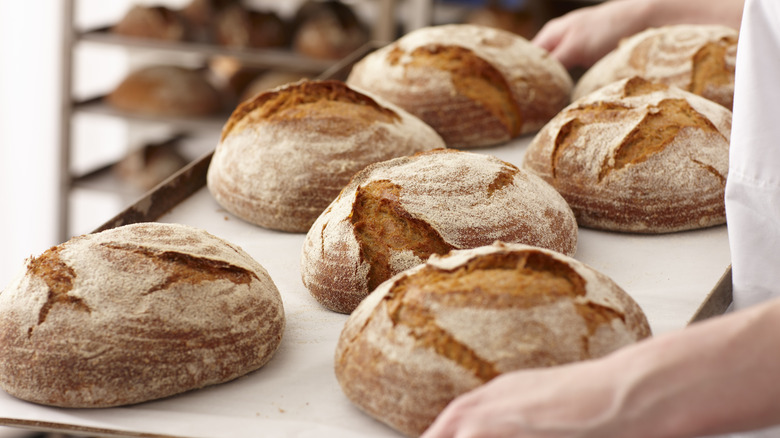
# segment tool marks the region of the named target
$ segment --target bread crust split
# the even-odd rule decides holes
[[[489,244],[495,241],[519,242],[552,249],[567,254],[576,252],[578,230],[573,213],[565,201],[553,188],[537,177],[495,157],[450,149],[441,149],[377,163],[358,173],[330,206],[320,216],[308,232],[303,247],[301,265],[302,280],[312,295],[326,308],[347,314],[379,284],[397,273],[422,263],[432,254],[444,254],[453,249],[470,248]]]
[[[63,407],[94,408],[132,404],[164,397],[231,380],[258,369],[271,359],[280,344],[285,326],[285,316],[280,294],[265,269],[240,248],[202,230],[178,224],[142,223],[73,238],[27,261],[24,269],[0,294],[0,386],[12,396],[35,403]]]
[[[442,138],[419,119],[389,102],[351,88],[342,82],[333,80],[324,81],[304,80],[261,93],[236,108],[224,128],[207,173],[207,186],[218,203],[241,219],[266,228],[292,232],[305,232],[356,172],[369,164],[426,150],[445,147]]]
[[[346,397],[364,412],[408,436],[419,436],[451,400],[501,374],[520,369],[552,366],[599,357],[649,336],[650,329],[644,314],[634,300],[608,277],[569,257],[552,251],[520,244],[497,243],[489,246],[452,252],[445,256],[433,256],[424,264],[403,272],[382,284],[358,306],[348,319],[338,341],[334,363],[336,376]]]
[[[347,80],[348,84],[386,98],[419,117],[434,128],[444,139],[449,148],[471,148],[491,146],[537,130],[569,102],[572,80],[565,68],[545,51],[535,46],[522,37],[507,31],[471,24],[459,24],[427,27],[409,33],[398,40],[366,56],[354,66]]]
[[[580,226],[611,231],[643,233],[665,233],[709,227],[725,223],[725,184],[728,172],[729,144],[732,113],[721,105],[680,89],[634,77],[611,84],[574,102],[546,125],[533,140],[526,153],[521,167],[539,176],[557,189],[573,209]]]

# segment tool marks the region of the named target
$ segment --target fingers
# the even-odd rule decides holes
[[[567,69],[584,64],[587,60],[583,56],[584,45],[583,40],[586,35],[583,35],[578,22],[578,18],[579,14],[573,13],[568,15],[551,20],[539,31],[532,41],[536,45],[550,52],[551,56],[563,64]]]
[[[589,67],[617,46],[619,39],[644,28],[643,10],[636,7],[635,2],[611,1],[598,5],[581,8],[549,21],[537,34],[531,42],[550,52],[552,56],[563,64],[566,68],[579,67]],[[600,22],[598,26],[593,25]]]
[[[519,393],[526,385],[522,382],[507,382],[508,375],[503,375],[456,398],[443,410],[421,438],[519,438],[533,435],[526,435],[523,427],[524,422],[520,421],[524,414],[521,408],[518,412],[512,408],[518,400]]]
[[[456,434],[461,428],[461,422],[463,418],[464,412],[470,404],[466,394],[452,401],[439,415],[434,422],[420,438],[455,438]]]
[[[544,25],[532,40],[532,43],[548,51],[552,51],[559,43],[567,27],[561,25],[560,19],[553,19]]]

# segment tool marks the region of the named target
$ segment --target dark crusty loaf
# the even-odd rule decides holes
[[[106,96],[106,101],[112,106],[121,110],[145,115],[182,117],[211,115],[220,111],[223,107],[223,97],[201,71],[179,66],[167,65],[151,65],[134,70],[125,77],[111,93]]]
[[[706,227],[725,223],[724,193],[728,164],[731,112],[722,106],[694,94],[636,77],[611,84],[571,104],[542,129],[533,140],[524,157],[523,168],[537,174],[555,187],[570,204],[581,226],[617,231],[648,233],[661,233]]]
[[[676,86],[714,101],[730,109],[733,103],[734,81],[738,32],[731,28],[715,25],[676,25],[648,29],[621,41],[618,47],[595,64],[580,78],[574,89],[573,98],[577,99],[603,86],[615,81],[637,76],[653,81]]]
[[[357,174],[311,228],[304,241],[301,268],[303,282],[313,296],[326,307],[337,312],[349,313],[379,284],[399,272],[422,263],[432,254],[444,254],[451,250],[488,245],[495,241],[518,242],[544,247],[568,254],[576,252],[577,226],[571,209],[553,188],[537,177],[497,158],[486,155],[443,149],[390,160],[372,165]]]
[[[553,366],[602,356],[650,335],[650,329],[644,314],[635,301],[608,277],[573,259],[555,252],[519,244],[498,244],[469,250],[454,251],[444,257],[432,256],[425,264],[404,272],[379,286],[348,318],[338,342],[335,357],[335,373],[343,391],[354,404],[370,415],[409,436],[420,435],[451,400],[503,373],[526,368]]]
[[[125,14],[111,29],[113,33],[124,36],[142,38],[172,41],[182,41],[189,38],[190,29],[183,15],[176,11],[164,6],[133,5]]]
[[[252,48],[266,48],[281,47],[287,45],[290,39],[288,25],[279,15],[272,11],[251,10],[239,4],[235,3],[220,10],[214,19],[214,33],[216,42],[229,47]]]
[[[564,67],[544,51],[520,36],[507,31],[477,25],[461,24],[428,27],[411,32],[394,42],[366,56],[354,66],[347,80],[348,84],[384,97],[416,115],[439,132],[449,147],[462,148],[490,146],[538,129],[568,103],[572,82]]]
[[[285,317],[280,294],[265,270],[243,250],[202,230],[175,224],[143,223],[74,238],[27,261],[25,269],[0,294],[0,386],[11,395],[35,403],[65,407],[105,407],[143,402],[234,379],[261,367],[272,357],[280,343],[285,325]]]
[[[429,126],[395,105],[354,90],[339,81],[301,81],[259,94],[238,106],[226,124],[210,165],[207,177],[208,188],[217,201],[226,209],[244,220],[267,228],[295,232],[306,232],[317,217],[339,193],[355,172],[372,163],[425,150],[444,147],[443,141]]]
[[[341,1],[329,0],[310,0],[303,3],[297,11],[293,20],[293,29],[292,47],[296,52],[316,58],[325,59],[341,59],[354,52],[369,40],[369,33],[353,10],[351,6]]]

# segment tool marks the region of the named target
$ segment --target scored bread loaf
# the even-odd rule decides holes
[[[306,232],[317,217],[339,193],[353,175],[368,164],[425,150],[444,147],[443,141],[428,125],[393,104],[354,90],[337,80],[313,81],[304,80],[261,93],[239,105],[225,125],[207,173],[207,186],[219,204],[240,218],[266,228],[295,232]]]
[[[621,41],[618,47],[596,63],[582,76],[575,86],[572,96],[575,100],[605,85],[619,80],[637,76],[653,81],[676,86],[714,101],[730,109],[733,105],[734,79],[738,33],[735,29],[718,25],[692,25],[686,24],[647,29]]]
[[[501,374],[520,369],[552,366],[599,357],[649,336],[650,329],[643,311],[632,298],[608,277],[574,259],[552,251],[526,245],[498,243],[490,246],[452,252],[445,256],[433,256],[424,264],[401,273],[379,286],[349,317],[338,340],[335,357],[335,374],[344,394],[363,411],[408,436],[419,436],[450,401]]]
[[[521,36],[503,30],[470,24],[454,24],[423,28],[409,33],[396,41],[366,56],[353,67],[347,80],[348,84],[384,97],[416,115],[439,132],[449,147],[462,148],[491,146],[508,140],[523,134],[537,130],[568,103],[573,82],[563,66],[542,49],[535,46]]]
[[[203,116],[215,114],[223,108],[223,97],[201,71],[184,67],[171,65],[151,65],[140,68],[129,73],[105,99],[112,106],[118,109],[145,115],[182,117],[191,116]]]
[[[0,386],[12,396],[35,403],[64,407],[96,408],[131,404],[164,397],[231,380],[262,367],[273,355],[280,344],[285,324],[285,316],[280,294],[265,269],[240,248],[202,230],[178,224],[142,223],[73,238],[27,261],[25,268],[0,294]]]
[[[490,244],[497,240],[532,244],[568,254],[576,252],[577,226],[571,209],[554,189],[539,178],[508,163],[488,155],[441,149],[386,161],[369,166],[357,174],[339,196],[316,221],[307,234],[303,247],[301,267],[303,284],[325,308],[348,314],[379,284],[399,272],[424,262],[432,254],[442,254],[454,249],[470,248]]]
[[[731,112],[723,106],[683,90],[635,77],[611,84],[573,103],[546,125],[535,137],[524,155],[523,168],[538,175],[557,189],[569,203],[581,226],[607,230],[646,233],[661,233],[701,228],[725,223],[724,193],[728,167]]]

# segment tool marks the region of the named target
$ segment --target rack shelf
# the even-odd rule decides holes
[[[138,193],[124,186],[110,171],[111,163],[99,163],[96,168],[77,172],[73,170],[74,147],[73,120],[79,116],[96,116],[118,120],[138,126],[143,125],[162,125],[174,132],[194,135],[206,133],[211,135],[218,134],[231,112],[225,111],[212,116],[187,118],[146,115],[121,111],[104,102],[101,96],[80,100],[74,98],[75,50],[83,44],[98,45],[123,49],[131,56],[139,56],[143,54],[159,54],[165,59],[177,60],[182,55],[196,57],[203,60],[203,65],[207,65],[209,60],[219,57],[229,57],[248,68],[285,70],[315,76],[325,73],[330,74],[342,64],[344,60],[319,59],[302,55],[289,48],[260,49],[256,48],[241,48],[187,41],[178,42],[129,37],[111,33],[109,26],[84,30],[77,28],[74,18],[79,2],[75,0],[65,0],[63,34],[62,117],[60,137],[60,191],[58,211],[61,219],[58,233],[62,241],[84,230],[74,229],[72,222],[71,194],[75,189],[99,191],[103,195],[114,193],[123,200]],[[394,18],[397,0],[369,0],[377,10],[377,21],[371,25],[373,39],[391,40],[397,28]],[[135,0],[126,0],[129,5]],[[426,4],[432,0],[421,0]]]

